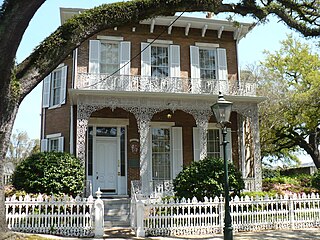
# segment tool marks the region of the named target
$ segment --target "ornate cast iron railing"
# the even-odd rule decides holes
[[[256,84],[251,82],[230,83],[226,80],[206,79],[196,79],[169,77],[149,77],[134,75],[129,76],[123,75],[117,75],[109,76],[106,74],[100,74],[78,73],[76,88],[79,89],[98,90],[115,91],[149,92],[168,93],[206,94],[216,94],[220,91],[227,95],[256,96]]]

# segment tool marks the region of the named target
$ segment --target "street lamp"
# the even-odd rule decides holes
[[[211,107],[211,109],[216,118],[217,121],[220,125],[221,123],[223,139],[222,145],[223,145],[224,167],[225,174],[224,175],[224,188],[225,202],[224,235],[224,240],[232,240],[233,238],[233,230],[230,212],[229,196],[229,192],[228,169],[228,162],[226,150],[226,147],[228,143],[226,139],[227,131],[227,129],[226,124],[231,122],[229,121],[232,109],[232,102],[226,101],[223,96],[221,92],[219,92],[218,101],[214,104]]]

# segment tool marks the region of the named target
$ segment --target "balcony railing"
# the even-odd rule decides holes
[[[254,83],[243,82],[239,84],[229,84],[226,80],[185,78],[165,77],[157,78],[159,77],[149,77],[134,75],[129,76],[123,75],[119,75],[109,76],[105,74],[97,74],[79,73],[78,75],[76,88],[79,89],[98,90],[115,91],[149,92],[166,93],[176,93],[199,94],[218,94],[219,91],[229,95],[254,96],[256,95],[256,84]]]

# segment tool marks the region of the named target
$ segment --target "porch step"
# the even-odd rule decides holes
[[[103,199],[104,205],[104,225],[109,228],[112,227],[129,227],[130,225],[130,221],[129,217],[130,211],[130,198],[124,197],[122,198],[115,198]]]

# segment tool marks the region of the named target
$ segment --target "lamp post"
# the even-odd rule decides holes
[[[221,124],[222,130],[223,140],[222,145],[223,145],[224,167],[224,187],[225,203],[225,207],[224,230],[224,240],[233,240],[233,230],[230,212],[229,195],[229,191],[228,168],[228,161],[227,157],[226,148],[228,141],[226,140],[227,130],[226,124],[231,122],[229,121],[232,109],[232,102],[226,101],[223,96],[221,92],[219,92],[219,96],[217,102],[210,107],[212,111],[215,116],[218,123]]]

